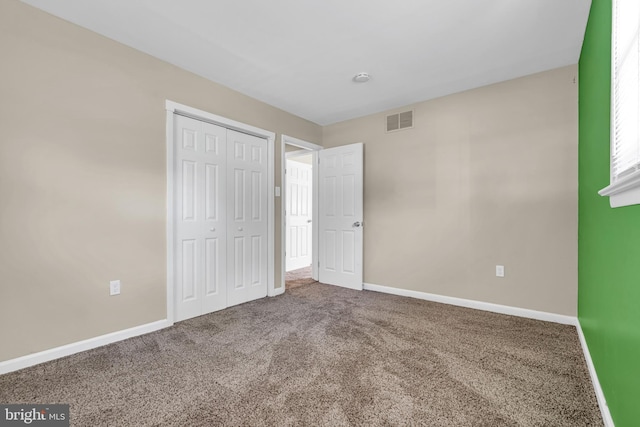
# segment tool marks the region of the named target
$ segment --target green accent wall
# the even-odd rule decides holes
[[[612,209],[607,198],[596,193],[609,183],[611,17],[612,0],[593,0],[579,65],[579,230],[578,255],[579,265],[578,316],[614,422],[617,427],[638,426],[640,422],[640,205]]]

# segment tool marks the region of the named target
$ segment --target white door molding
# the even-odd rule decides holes
[[[317,152],[324,148],[320,145],[316,144],[286,135],[281,136],[280,162],[281,186],[285,189],[286,178],[285,174],[286,158],[286,154],[285,145],[292,145],[312,153],[313,158],[312,163],[313,167],[312,176],[312,191],[313,217],[317,219],[318,207],[318,189],[317,185],[318,179],[318,159]],[[286,191],[282,191],[281,210],[281,281],[278,293],[283,293],[285,289],[285,274],[286,268],[285,264],[286,230],[285,219]],[[318,280],[317,256],[318,252],[318,226],[317,221],[313,221],[312,226],[312,278]]]
[[[175,234],[176,228],[175,201],[176,169],[175,160],[174,115],[180,115],[221,126],[229,129],[267,139],[267,173],[268,179],[267,183],[268,215],[268,252],[267,267],[268,286],[267,291],[269,296],[275,295],[275,236],[274,232],[275,224],[274,188],[275,158],[274,145],[276,133],[256,127],[171,101],[166,99],[166,166],[167,170],[166,197],[167,220],[166,225],[167,251],[167,321],[172,325],[175,321]]]

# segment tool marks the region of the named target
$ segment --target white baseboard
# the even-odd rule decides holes
[[[615,427],[602,389],[589,351],[585,336],[578,321],[577,329],[580,341],[586,361],[589,371],[594,388],[597,400],[605,426],[606,427]]]
[[[403,289],[364,283],[364,289],[367,290],[409,297],[441,303],[486,311],[545,321],[557,323],[577,326],[578,322],[576,317],[557,314],[533,310],[490,303],[466,299]]]
[[[36,353],[31,354],[6,361],[0,362],[0,374],[4,374],[77,353],[99,347],[119,341],[156,331],[173,325],[166,319],[115,332],[73,343]]]

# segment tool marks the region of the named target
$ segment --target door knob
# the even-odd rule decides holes
[[[243,231],[243,227],[238,227],[238,231]]]
[[[357,222],[354,222],[352,226],[356,228],[363,226],[361,225],[363,224],[359,221],[355,221]]]
[[[216,229],[212,227],[211,229],[210,227],[210,231],[212,232],[215,232]]]
[[[311,223],[313,221],[311,220],[307,220],[307,223]]]

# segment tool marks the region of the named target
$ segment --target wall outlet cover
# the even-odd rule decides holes
[[[112,280],[114,281],[110,281],[110,295],[116,295],[120,294],[120,287],[121,285],[120,280]]]
[[[505,275],[505,269],[503,265],[496,265],[496,276],[499,277],[504,277]]]

